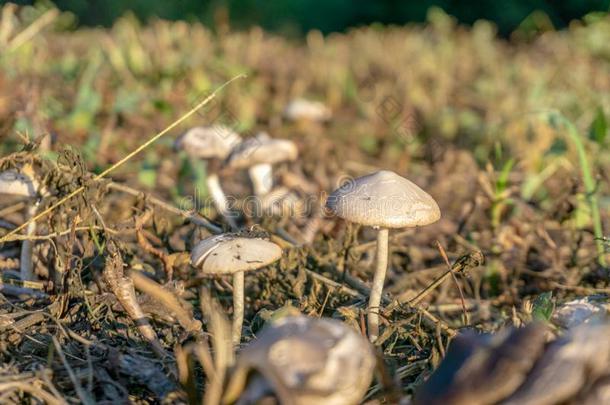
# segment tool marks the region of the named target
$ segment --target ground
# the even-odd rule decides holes
[[[325,37],[313,31],[301,42],[291,42],[256,28],[242,32],[213,32],[202,25],[159,21],[143,26],[127,15],[109,29],[65,29],[70,16],[52,11],[4,6],[0,46],[0,170],[28,167],[52,194],[41,202],[40,213],[82,186],[83,190],[39,220],[34,250],[35,287],[0,298],[1,401],[23,401],[31,395],[51,403],[132,400],[143,404],[197,397],[200,388],[211,379],[206,344],[220,350],[215,339],[203,339],[222,329],[232,314],[230,279],[198,277],[187,256],[194,243],[211,233],[207,221],[227,227],[207,202],[206,165],[173,149],[174,139],[191,126],[222,123],[247,136],[262,131],[298,143],[299,159],[276,166],[275,180],[305,201],[304,215],[279,217],[247,215],[245,225],[269,234],[284,247],[284,256],[276,265],[247,275],[244,346],[264,324],[290,306],[307,315],[333,317],[361,329],[374,265],[374,231],[325,215],[312,243],[299,244],[304,228],[328,193],[352,178],[381,169],[397,171],[431,194],[441,207],[442,220],[422,228],[392,231],[382,334],[377,344],[383,354],[386,376],[372,386],[367,398],[392,401],[411,392],[435,368],[456,332],[465,328],[487,331],[548,316],[548,308],[575,296],[609,294],[608,245],[602,231],[610,229],[610,161],[607,116],[610,104],[610,19],[590,17],[564,31],[551,31],[534,38],[498,39],[492,25],[482,21],[466,29],[438,10],[421,26],[361,28]],[[151,347],[108,286],[103,274],[117,254],[124,279],[131,283],[130,273],[144,272],[158,283],[149,290],[134,278],[138,299],[160,345]],[[289,121],[282,115],[287,103],[300,97],[323,102],[333,113],[328,122]],[[101,178],[97,176],[185,114],[225,82],[244,74],[220,90],[207,104],[142,151]],[[6,289],[18,268],[21,240],[11,236],[0,247],[0,264]],[[0,236],[24,221],[27,202],[4,199],[0,200]],[[252,191],[244,171],[226,171],[220,174],[226,193],[243,201]],[[448,269],[443,252],[458,271],[411,308],[404,304]],[[159,297],[167,290],[179,299],[176,309]],[[185,353],[197,353],[203,366],[190,364]],[[390,304],[398,297],[403,305]]]

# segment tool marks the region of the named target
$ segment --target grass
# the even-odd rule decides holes
[[[598,185],[591,172],[591,164],[589,160],[589,154],[586,150],[583,142],[583,138],[573,123],[562,114],[554,112],[548,117],[552,121],[557,119],[566,127],[569,138],[576,148],[577,152],[587,199],[590,207],[590,215],[597,247],[598,261],[601,266],[606,267],[607,265],[605,258],[606,254],[603,241],[604,237],[602,222],[597,194],[598,192]]]

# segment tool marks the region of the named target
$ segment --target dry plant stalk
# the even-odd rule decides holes
[[[129,316],[133,321],[142,335],[151,345],[156,354],[162,357],[167,355],[158,339],[156,334],[137,301],[133,282],[131,278],[125,277],[123,269],[124,265],[119,249],[114,241],[109,240],[107,244],[108,255],[106,257],[106,262],[103,274],[104,279],[115,296]]]
[[[484,256],[480,251],[476,251],[460,257],[449,269],[436,279],[433,281],[416,296],[410,299],[407,299],[403,296],[398,296],[391,305],[386,308],[385,312],[389,313],[402,304],[406,303],[410,306],[414,306],[421,302],[422,300],[444,281],[453,274],[467,271],[469,269],[480,266],[484,263]]]
[[[152,245],[143,232],[143,226],[152,218],[153,210],[149,209],[144,212],[144,214],[135,218],[135,223],[136,235],[138,243],[142,248],[145,251],[158,258],[163,263],[164,271],[168,281],[172,281],[173,277],[173,264],[171,259],[166,253]]]
[[[179,380],[189,397],[191,403],[195,403],[201,400],[203,405],[217,405],[221,404],[225,379],[227,371],[234,363],[234,355],[232,341],[231,325],[216,301],[212,299],[207,290],[201,289],[200,293],[201,309],[206,319],[211,337],[211,347],[208,339],[202,339],[182,347],[178,346],[175,351]],[[197,390],[193,358],[197,360],[202,366],[207,381],[204,388],[203,397]]]
[[[160,302],[168,308],[174,315],[182,327],[189,332],[202,332],[202,327],[201,322],[193,318],[193,310],[190,304],[179,300],[173,293],[138,271],[131,271],[129,274],[136,289],[152,297]]]
[[[466,307],[464,295],[462,289],[456,276],[454,272],[444,248],[437,239],[436,243],[440,253],[454,282],[459,293],[461,303],[463,312],[463,321],[466,326],[469,322],[468,313]]]
[[[20,263],[19,259],[15,258],[4,258],[0,257],[0,270],[11,270],[18,269]]]
[[[208,375],[208,383],[206,387],[204,398],[204,405],[210,405],[220,404],[227,370],[234,364],[234,354],[232,342],[232,336],[230,323],[224,315],[222,310],[217,302],[211,298],[207,290],[201,288],[200,293],[201,308],[202,313],[206,316],[212,337],[212,346],[214,350],[214,372],[212,376]],[[203,347],[199,346],[196,352],[197,357],[201,361],[209,351],[202,351]]]

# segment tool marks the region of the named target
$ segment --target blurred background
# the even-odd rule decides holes
[[[605,12],[609,10],[610,0],[571,0],[555,1],[533,0],[518,0],[499,2],[491,0],[480,1],[436,0],[412,1],[390,0],[364,0],[360,1],[340,0],[189,0],[168,1],[164,0],[58,0],[54,2],[59,9],[76,14],[78,24],[89,26],[111,26],[116,19],[128,12],[133,12],[142,22],[154,17],[172,20],[202,21],[208,24],[229,22],[233,28],[245,29],[257,24],[265,29],[291,36],[299,36],[314,28],[324,33],[341,32],[350,27],[372,24],[404,24],[410,22],[424,22],[429,7],[437,7],[454,16],[462,23],[471,24],[480,19],[493,20],[502,35],[508,35],[515,30],[545,30],[565,27],[572,20],[594,11]],[[17,4],[30,5],[36,2],[17,0]]]

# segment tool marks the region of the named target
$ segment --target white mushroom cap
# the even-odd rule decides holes
[[[422,226],[436,222],[441,216],[439,207],[432,197],[412,182],[391,171],[380,171],[358,178],[345,184],[331,194],[327,200],[326,207],[336,215],[348,221],[364,225],[375,227],[396,228]]]
[[[198,268],[205,274],[232,274],[238,272],[258,269],[266,266],[276,261],[281,257],[282,251],[279,245],[264,239],[241,236],[237,234],[222,234],[207,238],[199,242],[194,248],[191,255],[191,263]]]
[[[248,375],[252,370],[260,373],[270,385],[282,404],[299,405],[313,404],[326,405],[354,405],[360,403],[371,382],[376,361],[375,355],[371,346],[365,338],[340,321],[326,318],[311,318],[303,316],[281,318],[277,323],[267,327],[260,333],[259,337],[241,352],[236,364],[236,370],[229,386],[228,393],[234,393],[244,386]]]
[[[227,160],[227,165],[233,168],[242,169],[261,164],[273,164],[286,161],[294,161],[298,156],[298,149],[294,142],[287,140],[270,138],[268,134],[263,132],[254,137],[244,141],[232,151]]]
[[[307,120],[321,122],[329,120],[331,118],[332,114],[329,108],[319,101],[313,101],[301,98],[298,98],[291,101],[286,107],[284,111],[284,115],[287,119],[292,121]]]
[[[0,173],[0,194],[9,195],[28,197],[37,197],[39,184],[35,180],[23,173],[21,173],[15,170],[8,170]]]
[[[188,154],[195,157],[206,159],[216,158],[223,159],[227,157],[232,149],[241,142],[241,137],[230,128],[220,125],[195,127],[187,131],[176,140],[175,145],[176,149],[183,149]]]

